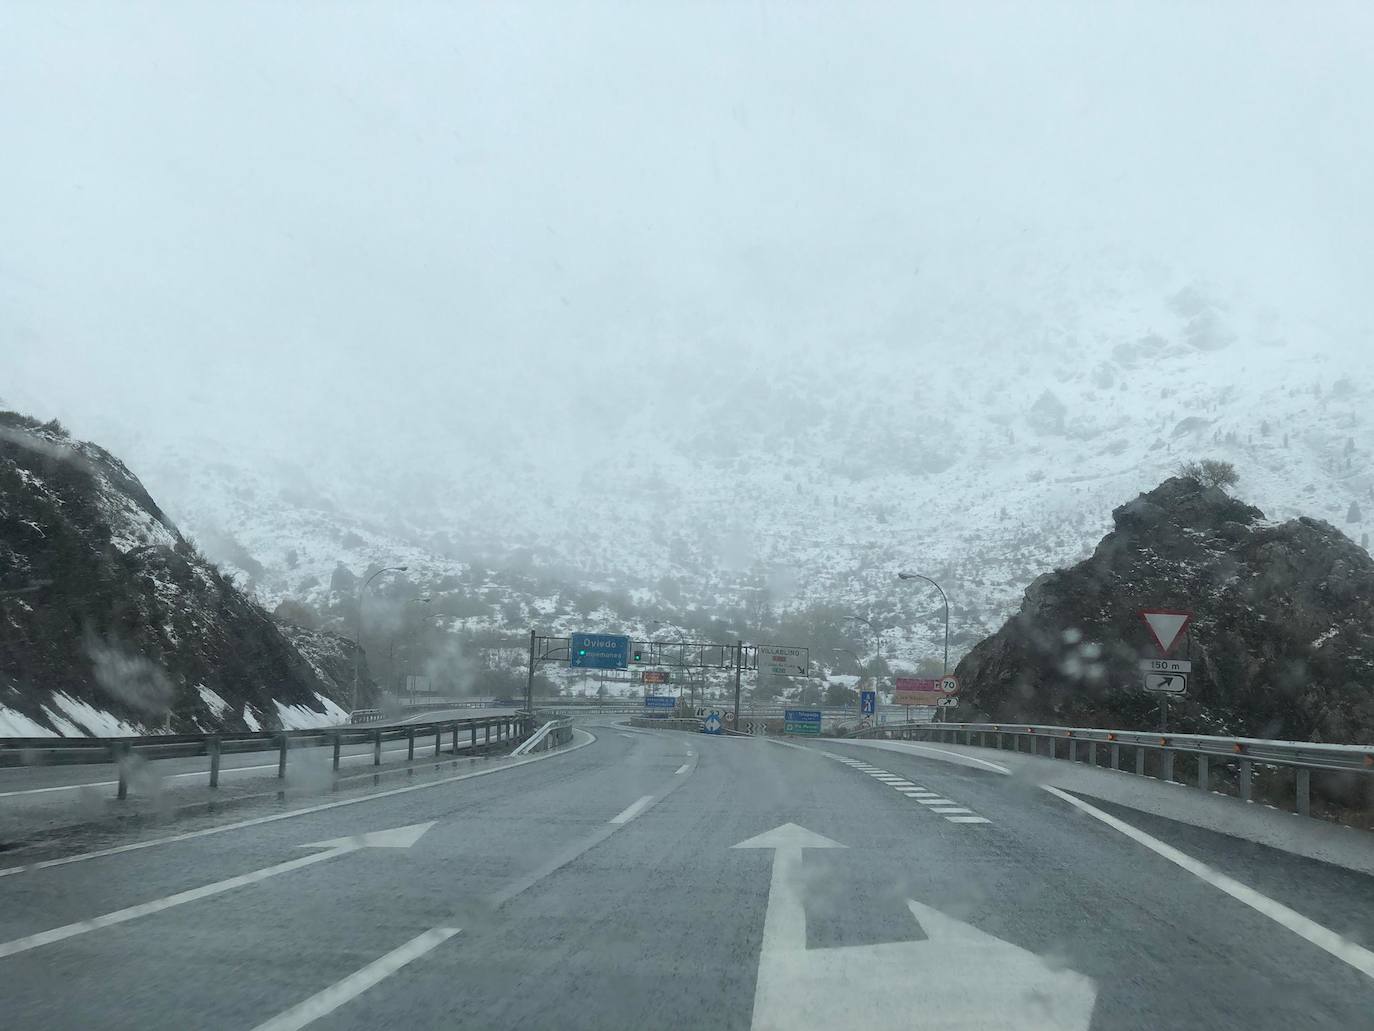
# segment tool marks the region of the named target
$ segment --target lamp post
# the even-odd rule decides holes
[[[668,628],[675,633],[682,648],[681,658],[683,669],[687,675],[690,698],[689,705],[695,710],[695,685],[691,677],[691,667],[687,665],[687,660],[685,648],[687,643],[685,635],[681,629],[674,624],[658,619],[651,621],[657,626]]]
[[[944,655],[942,667],[943,676],[949,673],[949,643],[950,609],[948,599],[943,589],[936,581],[925,575],[913,572],[904,571],[897,574],[899,581],[906,581],[921,580],[933,586],[941,596],[944,609],[945,632],[944,641]]]
[[[373,573],[363,584],[359,589],[355,622],[355,657],[352,696],[352,709],[357,710],[360,658],[362,647],[361,639],[363,600],[367,589],[376,578],[386,572],[404,572],[408,570],[408,566],[385,567]]]
[[[876,694],[878,687],[878,663],[881,659],[881,652],[882,630],[870,619],[856,615],[850,615],[846,620],[862,623],[872,632],[875,638],[875,660],[871,667],[871,674],[873,681],[873,688]]]

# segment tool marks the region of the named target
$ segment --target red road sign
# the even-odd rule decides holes
[[[1168,655],[1194,617],[1192,612],[1173,610],[1141,610],[1140,614],[1157,642],[1162,654]]]
[[[669,673],[666,671],[652,671],[646,670],[641,673],[642,682],[648,684],[665,684],[669,683]]]
[[[894,702],[899,705],[935,705],[946,695],[942,688],[942,678],[919,678],[898,677],[894,679]]]

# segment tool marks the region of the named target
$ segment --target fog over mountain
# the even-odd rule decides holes
[[[359,5],[8,5],[0,22],[0,400],[114,449],[210,556],[246,572],[265,603],[327,591],[330,569],[406,560],[435,580],[465,563],[541,568],[663,608],[737,609],[760,588],[778,607],[825,601],[885,605],[896,567],[912,563],[948,577],[970,635],[992,629],[1039,572],[1083,555],[1108,528],[1112,508],[1164,479],[1181,460],[1213,455],[1236,463],[1243,494],[1274,518],[1317,514],[1363,536],[1348,507],[1374,489],[1370,424],[1374,149],[1374,10],[1365,4],[1070,5],[548,4],[431,6]],[[527,590],[507,625],[554,619]]]

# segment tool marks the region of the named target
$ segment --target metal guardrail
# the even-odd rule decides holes
[[[543,724],[528,738],[511,752],[512,756],[519,756],[564,744],[571,739],[572,720],[568,718],[551,720]]]
[[[528,713],[516,712],[509,715],[468,718],[370,728],[348,727],[286,731],[103,738],[0,738],[0,768],[85,764],[109,764],[118,767],[118,799],[127,798],[130,761],[206,756],[209,760],[209,787],[218,788],[222,755],[270,751],[278,752],[278,779],[285,779],[289,751],[293,748],[332,745],[332,768],[337,772],[344,744],[373,743],[373,766],[380,766],[383,741],[408,740],[407,762],[414,759],[417,739],[433,736],[434,757],[442,753],[444,736],[451,736],[450,752],[457,754],[460,731],[469,736],[469,749],[479,748],[478,731],[483,733],[482,747],[503,743],[529,735],[533,723]]]
[[[1020,724],[910,723],[868,727],[850,736],[944,741],[1019,752],[1024,751],[1050,758],[1061,758],[1059,742],[1065,741],[1063,759],[1100,766],[1099,748],[1105,744],[1109,768],[1121,771],[1121,747],[1134,749],[1134,773],[1145,776],[1146,755],[1154,753],[1162,780],[1173,781],[1175,755],[1193,755],[1197,762],[1197,787],[1211,790],[1210,764],[1215,759],[1235,763],[1240,799],[1251,801],[1254,762],[1295,769],[1295,812],[1310,816],[1310,781],[1312,770],[1374,774],[1374,745],[1344,745],[1289,741]]]
[[[382,721],[385,717],[384,712],[380,709],[362,709],[360,710],[355,710],[349,714],[349,724],[356,724]]]

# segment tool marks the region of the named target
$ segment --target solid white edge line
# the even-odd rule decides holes
[[[637,800],[608,822],[612,824],[625,824],[634,818],[654,800],[655,795],[646,795]]]
[[[969,762],[973,762],[1004,775],[1012,776],[1012,771],[1006,767],[975,756],[905,741],[882,742],[882,743],[900,745],[900,748],[878,749],[882,750],[902,752],[906,751],[934,753],[954,757]],[[858,741],[848,741],[844,743],[864,747],[874,747],[878,742],[869,743]]]
[[[360,995],[406,965],[429,952],[458,933],[460,928],[437,927],[428,930],[345,978],[279,1015],[257,1026],[253,1031],[298,1031]]]
[[[1369,977],[1374,979],[1374,953],[1257,891],[1137,828],[1056,787],[1040,785],[1048,792],[1116,830],[1303,938]]]
[[[583,734],[588,740],[564,748],[550,750],[493,768],[469,772],[424,783],[395,788],[290,811],[183,833],[35,863],[0,869],[0,877],[59,866],[207,836],[223,832],[250,827],[431,788],[501,772],[570,752],[594,743],[597,739],[593,733],[574,727],[574,734]],[[446,763],[454,760],[439,760]]]
[[[207,898],[343,855],[354,850],[347,848],[333,848],[257,870],[94,917],[53,928],[0,944],[0,958],[5,958],[107,927],[124,923],[177,906]]]

